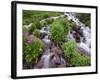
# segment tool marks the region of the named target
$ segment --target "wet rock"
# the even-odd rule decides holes
[[[35,67],[36,68],[42,68],[43,66],[43,59],[40,59],[40,60]]]
[[[62,68],[60,67],[66,67],[66,62],[64,58],[61,58],[61,64],[56,67]]]
[[[76,42],[80,42],[80,35],[77,33],[75,37],[76,41]]]
[[[52,68],[56,68],[57,67],[55,61],[56,59],[53,55],[50,59],[50,64],[49,62],[50,66],[48,67]]]
[[[40,33],[40,38],[43,39],[47,34],[48,33]]]
[[[61,59],[60,55],[56,55],[55,57],[56,57],[55,61],[56,65],[60,65],[61,63]]]
[[[66,67],[66,62],[62,56],[57,55],[53,55],[53,56],[50,60],[50,67],[53,68],[62,67]]]

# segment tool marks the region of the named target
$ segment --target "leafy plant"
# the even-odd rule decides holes
[[[54,42],[58,42],[59,43],[65,41],[66,36],[68,33],[68,27],[66,23],[66,20],[61,19],[57,19],[59,20],[56,20],[52,23],[51,28],[51,38]]]
[[[23,60],[25,60],[25,58],[27,51],[27,44],[28,36],[23,34]]]
[[[66,59],[70,59],[74,57],[75,57],[76,51],[76,46],[77,48],[75,40],[71,40],[67,42],[63,45],[64,55]]]
[[[51,32],[51,39],[55,42],[59,42],[65,39],[66,35],[65,37],[64,27],[63,29],[62,25],[58,24],[56,24],[52,27]]]
[[[71,40],[67,42],[63,45],[64,55],[65,59],[68,60],[68,61],[71,67],[72,66],[89,66],[91,64],[91,60],[89,56],[85,55],[80,55],[82,54],[78,53],[76,44],[75,40]]]
[[[67,35],[69,31],[69,21],[65,18],[60,18],[59,21],[63,26],[66,34]]]
[[[36,29],[41,29],[41,25],[40,21],[36,20],[35,20],[33,24],[32,22],[32,26],[30,28],[30,32],[32,32]]]
[[[24,48],[24,52],[23,50],[25,57],[24,55],[26,62],[28,62],[29,63],[33,61],[37,61],[43,50],[44,46],[43,42],[39,39],[38,38],[34,38],[36,39],[30,44],[26,41],[24,41],[24,45],[25,43]]]
[[[40,30],[39,29],[35,29],[33,33],[34,33],[35,36],[39,38],[40,36]]]
[[[91,64],[91,60],[89,56],[83,56],[79,53],[77,53],[76,52],[75,57],[74,56],[71,60],[71,65],[74,66],[90,66]]]

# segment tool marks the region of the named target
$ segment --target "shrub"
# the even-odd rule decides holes
[[[74,56],[71,60],[71,65],[74,66],[90,66],[91,64],[91,60],[89,56],[83,56],[79,53],[77,53],[76,52],[75,57]]]
[[[77,48],[75,40],[71,40],[67,42],[63,45],[64,54],[65,58],[69,60],[70,59],[74,57],[76,53],[76,46]]]
[[[53,22],[52,25],[57,24],[61,24],[62,26],[65,30],[66,34],[68,33],[69,29],[69,21],[65,18],[59,18]]]
[[[30,29],[30,32],[32,32],[36,29],[41,29],[41,25],[40,21],[36,20],[35,20],[33,24],[32,22],[32,25]]]
[[[57,43],[64,41],[65,41],[66,36],[68,33],[68,27],[65,20],[61,19],[57,19],[59,20],[56,20],[52,23],[51,28],[51,39],[55,42],[59,42]]]
[[[61,18],[60,20],[60,24],[61,22],[63,26],[66,34],[67,35],[69,31],[69,21],[65,18]]]
[[[34,33],[35,36],[39,38],[40,36],[40,30],[39,29],[35,29],[33,33]]]
[[[59,42],[64,40],[66,36],[65,35],[64,29],[61,24],[56,24],[52,27],[51,32],[51,39],[55,42]]]
[[[43,50],[44,46],[43,42],[39,39],[38,38],[34,38],[36,39],[30,44],[26,41],[23,43],[26,44],[22,46],[25,46],[23,50],[25,51],[23,51],[25,56],[24,55],[26,62],[31,63],[33,61],[37,61]]]
[[[25,58],[27,51],[27,44],[28,36],[27,35],[23,35],[23,60],[25,60]]]
[[[32,22],[31,21],[30,19],[24,19],[23,21],[23,25],[27,25]]]
[[[63,45],[64,55],[65,59],[68,60],[68,61],[71,67],[72,66],[89,66],[91,64],[91,60],[89,56],[85,55],[84,56],[79,53],[78,53],[76,44],[75,40],[71,40],[69,41]]]

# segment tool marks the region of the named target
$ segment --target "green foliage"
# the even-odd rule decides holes
[[[23,60],[25,60],[25,58],[27,51],[26,49],[27,45],[28,36],[27,35],[23,35],[23,54],[24,52],[23,56]]]
[[[39,29],[35,29],[33,33],[34,33],[35,36],[39,38],[40,36],[40,30]]]
[[[43,50],[44,46],[43,42],[39,39],[38,38],[34,38],[36,39],[31,43],[33,44],[28,44],[26,39],[24,39],[24,45],[23,43],[24,49],[23,48],[24,52],[23,50],[24,53],[24,59],[27,60],[25,61],[29,63],[33,61],[37,61]]]
[[[66,36],[65,35],[64,29],[61,24],[55,24],[51,29],[51,39],[55,42],[59,42],[65,39]]]
[[[85,24],[87,26],[91,27],[91,15],[86,13],[76,13],[76,17],[80,19],[79,20]]]
[[[48,25],[48,21],[46,20],[42,22],[41,23],[42,28],[43,27],[47,25]]]
[[[41,29],[41,24],[39,20],[35,20],[34,23],[37,29]]]
[[[56,42],[59,42],[65,39],[65,35],[63,27],[60,27],[63,25],[56,24],[53,28],[52,26],[51,33],[51,39]]]
[[[27,24],[31,23],[36,20],[40,20],[39,21],[43,19],[47,18],[51,16],[58,16],[64,13],[59,12],[55,12],[41,11],[37,11],[27,10],[23,10],[23,24],[25,25],[29,25]]]
[[[60,18],[59,20],[59,24],[60,23],[63,25],[64,29],[64,30],[66,34],[67,35],[69,31],[69,21],[65,18]]]
[[[58,42],[59,43],[63,41],[65,41],[66,36],[68,33],[68,25],[66,20],[64,19],[59,19],[57,20],[56,20],[52,23],[51,28],[51,38],[54,42]]]
[[[32,21],[29,19],[24,19],[23,21],[23,25],[30,25],[28,24]]]
[[[50,24],[52,24],[53,20],[54,19],[47,19],[43,21],[42,20],[41,25],[42,27],[46,26]]]
[[[23,32],[24,33],[29,31],[29,29],[23,26],[23,30],[22,28]]]
[[[32,32],[36,29],[41,29],[41,25],[40,21],[37,20],[33,22],[31,27],[30,28],[30,32]]]
[[[66,60],[68,60],[71,66],[89,66],[91,64],[91,60],[89,56],[85,55],[86,56],[79,54],[81,53],[78,53],[76,44],[75,40],[71,40],[69,41],[63,45],[64,55]]]
[[[64,55],[66,59],[70,59],[74,57],[76,52],[76,44],[75,40],[71,40],[67,42],[63,45]]]
[[[76,52],[75,57],[74,56],[71,60],[71,65],[74,66],[90,66],[91,64],[91,60],[89,56],[82,56],[81,54],[77,53]]]

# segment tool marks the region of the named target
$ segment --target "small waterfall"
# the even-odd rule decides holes
[[[73,33],[72,34],[69,30],[69,34],[67,36],[67,40],[75,40]]]
[[[77,46],[80,50],[81,51],[85,53],[90,54],[90,48],[83,42],[79,42],[81,43],[77,43]]]
[[[60,58],[57,53],[54,53],[52,54],[50,49],[51,41],[49,37],[50,33],[50,26],[45,26],[40,30],[40,34],[41,33],[43,37],[41,38],[44,42],[45,43],[45,47],[44,51],[40,60],[41,63],[43,64],[41,68],[49,68],[53,67],[53,68],[58,66],[55,64],[62,64],[62,65],[57,67],[59,67],[63,66],[61,67],[66,67],[66,62],[62,56]],[[79,34],[82,33],[80,37],[79,35],[80,39],[80,42],[77,42],[77,46],[80,51],[81,52],[85,54],[85,53],[90,55],[91,51],[91,29],[90,28],[85,26],[86,25],[81,22],[80,21],[80,20],[75,17],[75,13],[64,13],[64,16],[63,15],[55,17],[50,17],[50,19],[56,19],[60,17],[62,17],[66,16],[67,19],[70,20],[74,21],[79,27],[80,25],[80,28],[77,33]],[[67,40],[73,40],[74,39],[75,40],[76,39],[75,34],[76,36],[75,32],[76,33],[73,29],[73,31],[70,30],[68,35],[67,36]],[[52,60],[51,61],[51,56],[53,56]],[[44,20],[46,19],[42,20],[42,21],[46,21]],[[55,47],[56,49],[56,46]]]
[[[40,31],[41,33],[45,33],[49,34],[50,32],[50,26],[47,26],[43,27]]]
[[[83,23],[79,21],[80,20],[76,18],[74,13],[64,13],[65,16],[67,16],[67,19],[70,20],[74,21],[79,27],[80,25],[80,30],[82,31],[83,37],[80,37],[80,43],[77,43],[77,47],[84,52],[90,54],[91,50],[91,29],[90,28],[85,26],[85,24],[83,24]],[[72,33],[70,31],[68,35],[68,40],[75,39]]]
[[[39,31],[42,33],[46,33],[46,34],[42,40],[43,40],[45,44],[45,48],[43,54],[41,58],[42,61],[43,59],[43,64],[42,68],[49,68],[50,63],[49,65],[50,59],[50,47],[49,49],[51,42],[51,40],[49,38],[50,26],[46,26],[44,27]]]
[[[43,64],[42,68],[49,68],[50,56],[50,54],[46,55],[44,55],[42,56]]]
[[[51,41],[48,37],[50,36],[46,35],[43,39],[43,40],[47,46],[48,45],[49,45]]]

